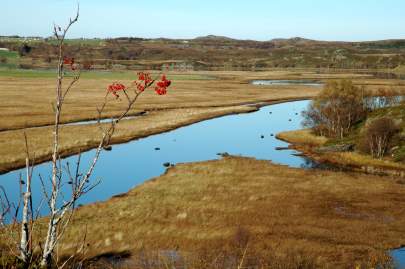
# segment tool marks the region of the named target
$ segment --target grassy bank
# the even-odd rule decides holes
[[[281,75],[285,76],[294,75],[289,73],[263,73],[258,74],[251,72],[216,72],[200,73],[196,72],[187,74],[170,74],[170,78],[176,78],[168,95],[163,97],[157,96],[152,92],[147,92],[142,96],[131,114],[143,111],[149,111],[146,115],[120,124],[112,142],[120,143],[154,134],[163,132],[199,121],[229,114],[255,111],[255,107],[247,107],[242,104],[282,101],[310,98],[318,93],[319,89],[304,86],[266,87],[256,87],[247,82],[255,76],[261,77]],[[53,121],[53,113],[51,105],[53,99],[54,79],[42,78],[24,78],[0,77],[0,100],[4,101],[0,108],[4,119],[0,123],[0,149],[0,171],[4,172],[24,165],[25,154],[23,132],[27,133],[30,149],[38,162],[50,159],[52,129],[50,125]],[[108,79],[91,79],[83,78],[66,100],[62,122],[66,123],[97,118],[96,107],[104,101],[105,87],[112,81]],[[96,146],[99,135],[97,127],[93,125],[82,125],[78,126],[63,126],[61,150],[64,155],[74,154],[80,150],[87,150]],[[110,117],[118,114],[124,108],[124,100],[117,100],[111,99],[103,117]],[[46,126],[39,128],[24,128],[36,126]],[[216,79],[210,81],[207,77]]]
[[[86,243],[88,241],[87,257],[99,256],[103,254],[128,253],[130,261],[138,250],[175,250],[191,253],[203,250],[217,254],[235,241],[235,234],[242,228],[248,239],[247,257],[255,257],[259,254],[281,260],[290,254],[295,257],[299,256],[311,261],[316,268],[352,268],[363,263],[364,268],[374,268],[373,262],[387,250],[401,246],[405,241],[405,208],[399,205],[405,202],[405,187],[389,178],[367,175],[296,169],[248,158],[230,157],[221,160],[177,165],[158,178],[153,179],[130,191],[104,202],[79,207],[72,225],[59,249],[60,253],[70,253],[85,234],[83,227],[87,227]]]
[[[145,92],[137,104],[133,113],[146,110],[156,110],[203,107],[235,106],[240,104],[292,98],[309,98],[315,96],[320,89],[302,86],[294,86],[276,87],[272,86],[260,87],[248,84],[249,79],[253,79],[255,75],[259,77],[274,76],[278,74],[287,76],[283,73],[269,73],[257,74],[250,72],[210,72],[206,73],[193,72],[189,73],[170,73],[168,77],[174,81],[168,96],[159,97],[152,91]],[[6,77],[0,77],[0,113],[5,117],[0,123],[0,130],[6,130],[52,124],[54,117],[51,104],[54,97],[55,79],[39,77]],[[104,100],[107,86],[115,81],[121,81],[126,84],[130,84],[135,77],[135,72],[125,73],[126,79],[120,79],[120,73],[111,73],[111,77],[89,78],[84,77],[70,93],[65,102],[62,122],[77,121],[96,118],[97,114],[96,107],[101,105]],[[107,117],[116,115],[125,107],[124,100],[111,100],[103,116]]]
[[[170,73],[169,77],[173,79],[172,88],[167,96],[161,97],[157,96],[152,92],[147,92],[142,96],[131,114],[148,111],[147,116],[128,121],[118,131],[113,142],[118,143],[173,129],[188,124],[210,118],[229,114],[249,111],[253,108],[241,108],[243,104],[310,98],[314,96],[319,92],[320,88],[297,85],[281,86],[255,86],[248,83],[254,79],[312,79],[324,81],[333,78],[352,77],[356,78],[355,83],[375,89],[381,86],[402,88],[404,86],[395,86],[397,82],[393,80],[372,79],[354,74],[319,74],[313,71],[293,70],[263,72],[243,72],[239,71],[219,72],[198,72]],[[0,76],[0,109],[3,119],[0,123],[0,171],[6,171],[24,165],[25,153],[23,142],[23,132],[27,133],[31,151],[39,161],[49,160],[51,128],[25,129],[23,128],[51,125],[54,119],[52,108],[54,85],[54,78]],[[96,107],[102,103],[104,99],[106,85],[113,81],[110,77],[90,78],[84,77],[71,92],[66,100],[62,122],[65,123],[93,119],[97,117]],[[81,126],[64,126],[62,130],[63,140],[61,149],[64,155],[72,154],[80,150],[86,150],[95,146],[99,135],[95,126],[79,125]],[[103,117],[117,116],[124,107],[124,100],[111,100]],[[127,72],[125,76],[134,75]],[[119,73],[112,73],[119,77]],[[126,84],[131,80],[124,80]]]
[[[173,109],[163,112],[150,112],[148,115],[129,120],[124,120],[117,126],[116,131],[111,141],[112,144],[121,143],[155,134],[161,133],[204,120],[231,114],[244,113],[256,111],[258,108],[251,106],[234,106],[236,107]],[[0,153],[2,157],[0,161],[0,172],[4,172],[25,166],[25,146],[23,136],[25,131],[28,138],[28,145],[37,162],[39,163],[45,161],[50,160],[52,149],[52,138],[53,126],[35,128],[0,132]],[[101,134],[99,128],[95,123],[90,125],[70,125],[61,127],[61,136],[60,152],[62,156],[67,156],[88,150],[98,146]]]
[[[327,138],[314,135],[308,128],[304,130],[290,131],[277,134],[277,138],[292,144],[291,147],[300,151],[314,159],[320,162],[332,164],[341,167],[357,171],[371,173],[395,175],[402,177],[404,177],[405,171],[405,164],[396,162],[390,158],[386,159],[375,159],[368,155],[357,152],[335,152],[328,150],[321,150],[323,146],[330,146],[335,144],[330,142]],[[343,141],[347,143],[351,141]]]

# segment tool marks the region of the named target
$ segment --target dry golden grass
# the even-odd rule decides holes
[[[362,154],[357,152],[341,152],[339,153],[335,153],[333,157],[334,157],[335,160],[341,160],[343,164],[350,165],[368,167],[366,166],[373,167],[378,168],[378,167],[390,169],[398,169],[404,171],[405,171],[405,165],[402,163],[398,163],[391,160],[383,159],[377,159],[373,158],[369,155]]]
[[[88,225],[89,256],[94,256],[110,252],[134,251],[145,245],[150,248],[191,250],[203,246],[218,245],[232,237],[238,228],[243,227],[251,233],[252,248],[265,250],[277,248],[277,256],[296,250],[316,259],[319,264],[335,267],[351,267],[380,251],[399,246],[404,243],[405,210],[401,205],[405,199],[405,187],[388,178],[321,171],[308,171],[273,165],[268,162],[242,158],[227,158],[223,160],[175,166],[160,178],[149,181],[119,198],[82,207],[78,214],[61,247],[62,253],[69,253],[81,237],[83,228]],[[112,143],[117,143],[169,130],[198,121],[227,114],[248,112],[256,109],[241,104],[313,97],[320,90],[303,86],[253,86],[248,84],[249,80],[266,78],[289,79],[305,78],[314,79],[325,79],[348,76],[349,74],[330,75],[307,72],[193,72],[192,75],[203,75],[217,76],[216,80],[176,80],[168,96],[162,98],[150,93],[143,96],[136,109],[149,111],[148,115],[120,123]],[[0,113],[6,117],[0,123],[0,130],[51,124],[53,119],[51,105],[54,80],[46,79],[22,79],[0,78]],[[49,159],[51,127],[43,127],[23,130],[0,131],[0,167],[5,171],[22,165],[24,160],[23,131],[27,132],[31,149],[39,161]],[[65,122],[95,118],[95,107],[102,102],[105,87],[110,81],[103,79],[83,79],[67,101]],[[71,154],[78,150],[90,149],[96,145],[99,132],[94,125],[84,126],[63,126],[61,150],[65,154]],[[308,132],[297,132],[294,136],[319,145],[325,140],[310,137]],[[108,109],[108,116],[118,113],[122,104],[116,101]]]
[[[237,105],[262,101],[292,98],[310,98],[318,93],[319,89],[302,86],[292,86],[276,87],[272,86],[262,87],[251,85],[247,82],[256,73],[232,73],[220,73],[210,72],[201,74],[193,72],[188,74],[192,79],[187,79],[187,74],[183,74],[173,81],[169,95],[162,97],[157,96],[151,89],[140,98],[133,113],[146,110],[156,110],[178,108],[223,106]],[[52,105],[54,99],[55,79],[41,78],[22,78],[0,77],[0,111],[2,118],[0,125],[0,130],[4,130],[51,124],[54,120]],[[107,87],[112,81],[108,79],[81,79],[66,100],[62,122],[68,122],[97,118],[96,108],[103,102]],[[111,101],[104,116],[117,115],[125,105],[123,101]],[[206,75],[218,77],[212,80],[203,79]],[[259,77],[267,77],[265,72],[255,76]],[[128,84],[132,82],[127,80],[123,83]],[[176,78],[176,74],[168,74],[172,76]]]
[[[181,164],[169,169],[165,175],[149,181],[125,194],[107,201],[84,206],[78,209],[73,222],[60,248],[63,253],[69,253],[84,234],[83,228],[87,226],[88,256],[94,256],[106,253],[116,253],[128,251],[132,253],[141,248],[166,250],[173,249],[191,251],[204,246],[208,249],[229,241],[240,227],[248,231],[250,235],[250,249],[273,250],[272,255],[282,255],[296,251],[307,257],[314,257],[319,267],[338,268],[355,268],[356,264],[369,260],[371,256],[399,246],[405,242],[405,209],[402,205],[405,201],[405,186],[396,183],[393,179],[367,175],[311,170],[294,169],[248,158],[230,157],[222,160],[188,164]]]
[[[254,79],[312,79],[323,80],[350,77],[356,78],[356,83],[372,84],[372,80],[382,84],[390,85],[394,82],[387,80],[374,80],[353,74],[320,74],[310,71],[290,71],[243,72],[241,71],[169,73],[175,79],[168,95],[163,97],[157,96],[151,91],[142,96],[131,114],[143,111],[153,112],[140,119],[126,122],[116,136],[114,142],[121,142],[168,130],[198,121],[235,112],[251,111],[251,108],[240,108],[241,104],[309,98],[316,95],[320,89],[311,87],[297,85],[289,86],[255,86],[248,83]],[[15,129],[52,124],[53,120],[52,104],[55,85],[55,80],[47,78],[28,78],[0,77],[0,112],[2,116],[0,123],[0,130],[9,130],[0,132],[0,172],[24,165],[23,131],[27,131],[30,142],[30,149],[36,153],[37,160],[42,161],[49,159],[51,128],[32,129],[9,131]],[[103,102],[106,86],[112,81],[108,79],[96,79],[84,78],[79,81],[66,100],[62,122],[69,122],[93,119],[97,116],[95,108]],[[95,126],[85,126],[67,126],[63,128],[62,152],[66,154],[95,147],[98,136]],[[124,101],[111,100],[104,116],[109,117],[119,114],[124,105]],[[226,110],[217,109],[222,107]]]
[[[321,136],[317,136],[312,133],[310,129],[305,129],[301,130],[291,131],[286,132],[282,132],[277,134],[276,137],[281,140],[296,144],[305,144],[315,146],[319,146],[323,145],[327,142],[328,138]]]
[[[229,114],[253,111],[254,108],[240,106],[244,104],[279,101],[284,100],[310,98],[318,93],[319,89],[303,86],[287,86],[279,87],[271,86],[259,87],[248,84],[250,79],[267,77],[276,74],[272,73],[234,72],[211,72],[205,73],[193,72],[185,74],[170,74],[180,79],[173,81],[169,94],[163,97],[155,95],[152,91],[147,92],[142,96],[131,114],[145,110],[149,112],[146,116],[124,122],[120,124],[112,142],[117,143],[169,130],[206,119]],[[54,80],[45,78],[33,78],[25,79],[0,77],[0,112],[3,116],[0,125],[0,129],[7,130],[0,132],[0,173],[24,165],[25,153],[23,141],[23,132],[27,133],[30,144],[30,149],[38,161],[44,161],[50,159],[52,127],[17,129],[22,127],[39,126],[51,124],[53,120],[52,105],[54,86]],[[62,122],[68,122],[96,118],[96,107],[102,103],[104,99],[106,85],[111,82],[105,79],[82,79],[66,100]],[[80,149],[86,150],[96,146],[100,135],[95,125],[82,125],[78,126],[63,126],[61,150],[64,155],[75,153]],[[116,100],[112,98],[105,114],[107,117],[117,115],[123,108],[125,104],[124,100]],[[218,77],[213,80],[207,80],[206,77]],[[275,73],[279,76],[287,75]]]
[[[277,133],[278,138],[292,144],[292,147],[307,154],[316,160],[354,169],[360,171],[371,173],[387,173],[401,176],[405,175],[405,166],[403,163],[399,163],[386,159],[375,159],[368,155],[362,154],[358,152],[329,152],[331,151],[323,152],[317,151],[316,148],[323,145],[327,142],[327,138],[313,134],[309,129]]]
[[[383,86],[405,89],[405,85],[401,81],[364,78],[360,75],[347,73],[335,74],[318,74],[314,72],[282,71],[250,72],[235,71],[223,72],[206,71],[202,72],[168,73],[174,78],[170,94],[164,97],[157,97],[153,92],[148,92],[140,99],[135,111],[167,109],[172,108],[199,107],[226,106],[272,100],[291,98],[311,98],[319,92],[319,88],[296,85],[286,86],[258,86],[250,85],[249,81],[255,79],[309,79],[324,80],[342,78],[356,78],[355,83],[359,85],[366,85],[373,90]],[[0,77],[0,112],[4,119],[0,123],[0,130],[3,130],[52,124],[53,120],[52,103],[54,98],[55,84],[55,79],[45,78],[34,78]],[[71,92],[66,101],[62,121],[67,122],[92,119],[97,116],[95,108],[103,102],[106,86],[113,81],[109,79],[82,78]],[[116,115],[123,106],[123,102],[112,102],[107,109],[106,116]],[[129,80],[122,81],[129,84]]]
[[[134,119],[124,120],[117,126],[116,131],[111,141],[113,143],[120,143],[175,129],[176,128],[194,123],[199,121],[230,114],[251,112],[257,110],[257,107],[247,106],[233,106],[231,107],[197,108],[173,109],[165,111],[154,111],[145,116],[142,116]],[[2,156],[0,160],[0,172],[4,172],[25,165],[25,155],[24,132],[27,134],[29,147],[31,156],[35,156],[37,162],[47,161],[50,157],[52,152],[52,138],[53,126],[44,126],[46,127],[33,128],[0,132],[0,155]],[[101,133],[97,125],[92,124],[90,125],[68,125],[61,127],[61,136],[60,151],[62,155],[66,156],[97,147],[101,137]]]

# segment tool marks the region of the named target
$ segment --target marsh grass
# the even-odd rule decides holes
[[[328,140],[326,137],[322,136],[317,136],[312,133],[310,129],[305,129],[301,130],[291,131],[285,132],[281,132],[276,135],[278,139],[279,139],[293,143],[305,144],[313,146],[321,146],[325,144]]]
[[[259,76],[276,75],[272,73],[265,73],[261,74],[240,72],[190,72],[168,74],[173,81],[172,87],[166,98],[157,98],[153,92],[147,92],[140,99],[138,104],[130,114],[134,114],[145,111],[150,112],[145,116],[120,123],[119,129],[114,138],[113,143],[125,142],[134,139],[170,130],[199,121],[229,114],[256,111],[255,107],[246,104],[279,102],[289,100],[310,98],[317,93],[319,89],[297,86],[279,87],[256,87],[248,83],[249,79]],[[0,77],[0,100],[3,104],[0,108],[4,120],[0,121],[0,147],[0,171],[6,171],[23,165],[25,157],[23,141],[23,133],[27,132],[30,148],[36,154],[37,161],[44,161],[49,159],[51,146],[47,141],[52,131],[50,127],[23,129],[31,127],[51,125],[54,119],[51,104],[51,94],[54,90],[54,79],[40,78],[26,78]],[[96,107],[104,101],[105,88],[112,80],[105,79],[83,79],[78,82],[77,88],[73,89],[64,106],[65,116],[60,120],[64,123],[95,119],[97,115]],[[94,125],[64,126],[62,130],[63,141],[61,154],[66,155],[93,148],[99,134],[97,127]],[[124,105],[124,101],[111,99],[103,117],[107,118],[117,115]],[[124,83],[131,83],[128,79]],[[172,76],[179,79],[172,79]],[[281,75],[285,73],[275,73]]]
[[[405,240],[405,207],[399,206],[405,202],[405,187],[392,178],[326,171],[293,169],[249,158],[229,157],[221,160],[177,165],[171,168],[162,176],[148,181],[127,193],[106,201],[79,207],[71,226],[59,248],[60,255],[69,255],[84,236],[83,227],[90,223],[92,228],[87,230],[86,239],[87,245],[86,260],[112,253],[130,253],[129,259],[137,260],[137,256],[143,249],[151,255],[157,251],[174,250],[185,255],[190,254],[202,262],[213,262],[216,254],[225,257],[240,257],[240,251],[248,244],[248,253],[254,263],[264,260],[276,268],[353,268],[357,265],[372,268],[382,261],[390,262],[386,254],[388,250],[402,245]],[[207,255],[203,260],[199,255]]]

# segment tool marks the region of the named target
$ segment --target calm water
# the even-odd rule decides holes
[[[254,85],[267,85],[265,86],[272,85],[278,86],[295,85],[301,85],[308,86],[319,87],[323,86],[323,83],[320,82],[315,80],[255,80],[251,82]]]
[[[83,204],[107,199],[114,195],[125,192],[148,179],[161,175],[167,169],[162,165],[167,162],[173,163],[194,162],[220,158],[217,153],[227,152],[231,154],[253,157],[260,159],[271,160],[275,163],[284,164],[293,167],[312,167],[313,163],[306,158],[292,155],[297,152],[290,150],[277,151],[274,147],[286,147],[288,144],[278,140],[273,136],[279,132],[297,129],[301,128],[301,113],[307,106],[310,101],[297,101],[269,106],[253,113],[227,116],[206,121],[177,129],[173,131],[118,145],[114,145],[111,151],[103,151],[92,178],[102,180],[101,184],[94,190],[79,201]],[[24,169],[0,175],[0,184],[6,188],[10,200],[17,201],[19,189],[18,180],[20,172],[24,175]],[[39,197],[40,183],[37,174],[41,174],[43,178],[50,174],[50,163],[45,163],[37,166],[34,172],[33,187],[34,197]],[[94,149],[82,154],[82,171],[89,162],[94,154]],[[77,157],[73,156],[65,159],[64,163],[74,164]],[[48,213],[45,209],[41,213]],[[38,204],[38,200],[33,203]]]
[[[400,248],[402,249],[399,249],[391,251],[391,256],[393,257],[395,266],[395,269],[405,269],[405,248]]]
[[[313,168],[318,165],[307,158],[294,155],[297,151],[289,150],[276,150],[276,147],[285,147],[289,145],[275,138],[277,132],[300,129],[302,120],[301,113],[308,105],[310,101],[296,101],[287,103],[273,105],[265,107],[253,113],[226,116],[198,123],[161,134],[123,144],[113,146],[112,151],[103,151],[91,180],[102,179],[101,183],[91,192],[83,197],[79,202],[84,204],[107,199],[114,195],[123,193],[147,180],[160,175],[167,169],[162,164],[169,162],[174,164],[179,163],[210,160],[219,158],[218,153],[227,153],[271,161],[275,163],[287,165],[291,167]],[[17,202],[19,190],[18,178],[21,172],[24,176],[24,170],[20,169],[0,176],[0,185],[6,188],[10,201]],[[49,185],[50,164],[46,163],[36,166],[33,181],[34,204],[37,205],[41,202],[36,198],[41,196],[39,179],[37,175],[41,174]],[[391,253],[398,264],[405,267],[405,251],[396,250]],[[94,156],[94,149],[82,154],[82,171]],[[77,157],[73,156],[63,160],[64,164],[69,163],[74,164]],[[69,194],[69,185],[65,185],[65,192]],[[40,213],[48,214],[44,206]]]

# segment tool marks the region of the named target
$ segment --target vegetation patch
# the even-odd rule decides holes
[[[354,86],[351,81],[329,82],[320,95],[316,97],[304,114],[305,119],[304,126],[312,128],[307,130],[279,133],[279,138],[294,144],[295,148],[302,150],[319,160],[340,165],[357,170],[375,173],[384,173],[388,170],[396,170],[396,172],[390,171],[396,175],[405,176],[404,154],[405,140],[405,103],[401,100],[403,92],[381,89],[373,93]]]
[[[86,233],[86,258],[94,257],[109,253],[130,252],[132,259],[138,259],[142,253],[151,255],[157,251],[175,250],[186,255],[205,256],[207,265],[213,263],[216,257],[241,257],[246,248],[246,261],[260,266],[261,257],[272,257],[273,262],[280,262],[280,268],[355,268],[358,264],[370,269],[386,254],[386,250],[401,246],[405,240],[405,209],[399,205],[405,202],[405,187],[391,178],[366,175],[314,170],[293,169],[249,158],[228,157],[221,160],[177,165],[171,168],[162,176],[149,181],[121,196],[108,201],[80,207],[59,249],[60,255],[68,255],[77,248],[75,242],[81,242]],[[297,267],[301,259],[308,267]],[[293,261],[294,266],[286,266]]]

